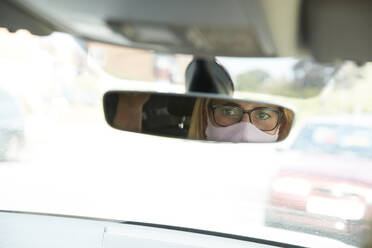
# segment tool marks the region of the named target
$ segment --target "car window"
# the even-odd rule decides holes
[[[311,152],[321,152],[335,154],[354,154],[355,156],[366,157],[371,157],[372,139],[372,130],[366,127],[353,125],[323,124],[312,124],[304,127],[294,143],[292,147],[295,150],[299,150]]]
[[[1,119],[3,120],[8,119],[14,117],[20,116],[21,114],[21,112],[18,104],[15,98],[5,93],[0,91],[0,109]]]
[[[113,130],[104,120],[102,96],[109,89],[185,93],[185,70],[194,56],[185,54],[166,54],[158,52],[84,41],[63,33],[54,33],[45,37],[33,35],[24,30],[13,33],[0,28],[0,88],[8,97],[0,98],[0,122],[16,114],[18,119],[0,126],[0,210],[6,210],[82,216],[167,225],[226,233],[312,247],[326,247],[333,240],[341,247],[358,246],[368,228],[366,220],[372,216],[372,189],[371,166],[372,131],[371,127],[372,109],[370,94],[372,90],[372,66],[369,62],[362,66],[350,61],[342,61],[336,64],[319,64],[308,58],[244,58],[216,57],[217,61],[229,72],[233,81],[236,95],[245,99],[268,99],[293,106],[296,112],[295,126],[288,139],[277,144],[238,144],[180,140]]]

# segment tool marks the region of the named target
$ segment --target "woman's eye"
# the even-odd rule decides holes
[[[238,111],[235,109],[229,108],[225,108],[221,110],[222,114],[225,116],[234,116],[238,114]]]
[[[271,117],[268,113],[264,112],[258,112],[256,116],[257,116],[258,119],[262,120],[266,120],[270,118]]]

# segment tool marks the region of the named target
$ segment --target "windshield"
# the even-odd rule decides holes
[[[164,54],[143,50],[82,41],[66,34],[57,33],[44,37],[35,36],[24,30],[13,33],[0,28],[0,54],[1,76],[0,113],[1,123],[9,118],[8,125],[0,125],[0,209],[5,210],[74,215],[184,227],[266,239],[308,246],[323,247],[330,240],[357,247],[367,228],[366,221],[372,214],[372,177],[371,168],[372,128],[372,108],[370,97],[372,90],[372,64],[360,65],[347,61],[333,65],[316,63],[310,59],[290,58],[216,58],[231,76],[236,94],[243,98],[256,97],[276,100],[296,108],[296,118],[293,130],[285,141],[273,144],[238,144],[180,140],[119,131],[109,127],[104,120],[102,101],[103,94],[110,89],[174,92],[185,92],[185,70],[193,56],[180,54]]]

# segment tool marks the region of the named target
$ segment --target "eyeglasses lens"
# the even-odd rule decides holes
[[[240,121],[242,114],[242,109],[238,107],[228,106],[219,106],[214,110],[214,114],[215,120],[218,125],[224,126],[228,126],[236,123]]]
[[[279,115],[278,112],[268,109],[258,109],[251,112],[251,120],[253,125],[254,125],[261,130],[266,131],[267,131],[271,130],[275,128],[277,124],[279,119]]]

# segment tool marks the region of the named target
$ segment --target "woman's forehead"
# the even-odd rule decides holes
[[[273,109],[277,109],[279,108],[278,106],[262,103],[251,102],[247,101],[229,100],[220,100],[222,99],[216,100],[212,99],[211,102],[213,104],[223,104],[223,105],[227,104],[238,105],[245,109],[250,109],[258,107],[268,107]]]

